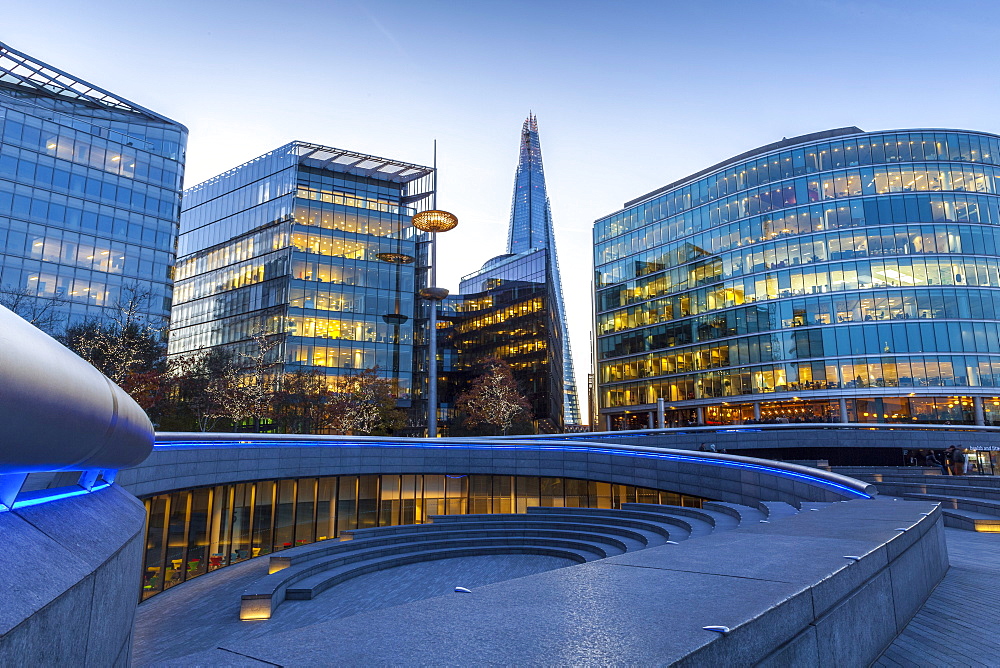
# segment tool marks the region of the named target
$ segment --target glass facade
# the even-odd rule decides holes
[[[146,598],[182,582],[227,565],[307,543],[337,538],[342,531],[369,527],[426,523],[431,516],[476,513],[524,513],[529,506],[616,508],[627,502],[653,503],[701,507],[702,498],[632,486],[565,478],[489,475],[362,475],[256,481],[179,491],[144,498],[147,514],[142,599]]]
[[[1000,310],[1000,138],[983,133],[939,130],[905,130],[865,133],[855,127],[794,138],[735,158],[632,202],[623,210],[597,221],[594,226],[598,395],[605,428],[644,424],[659,397],[667,401],[669,423],[744,423],[755,420],[797,420],[1000,424]]]
[[[442,370],[449,380],[447,389],[441,395],[446,414],[452,420],[457,417],[451,409],[456,393],[470,382],[483,360],[493,357],[501,359],[510,365],[519,389],[529,401],[536,430],[543,433],[562,432],[564,427],[563,359],[556,299],[556,286],[547,278],[552,275],[550,249],[541,248],[512,255],[503,255],[491,260],[479,271],[462,279],[459,296],[443,301],[439,312],[440,331],[445,358]]]
[[[240,350],[252,344],[251,334],[261,331],[281,338],[275,353],[288,369],[321,369],[330,377],[377,366],[382,374],[396,381],[402,399],[408,399],[413,389],[414,304],[418,274],[415,230],[409,225],[412,216],[430,195],[430,168],[295,141],[186,191],[181,220],[176,289],[171,324],[170,355],[178,355],[219,347]],[[408,263],[382,261],[387,254],[410,259]]]
[[[179,124],[0,44],[0,292],[51,301],[59,321],[69,323],[108,316],[126,291],[141,296],[141,312],[155,325],[166,324],[169,314],[187,131]]]

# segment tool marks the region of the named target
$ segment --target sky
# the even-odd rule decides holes
[[[459,278],[505,250],[521,123],[530,111],[537,114],[578,382],[584,411],[592,325],[592,222],[621,208],[624,202],[746,150],[798,134],[852,125],[868,130],[899,128],[960,128],[999,133],[1000,86],[995,70],[1000,2],[973,0],[957,3],[893,0],[753,0],[643,1],[397,0],[217,1],[3,0],[0,41],[189,127],[186,186],[190,186],[295,139],[427,165],[438,140],[439,207],[457,214],[460,227],[439,237],[439,285],[457,291]]]

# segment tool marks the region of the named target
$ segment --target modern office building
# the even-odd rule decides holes
[[[177,236],[187,130],[182,125],[0,43],[0,295],[47,303],[60,327],[71,322],[109,316],[120,302],[137,296],[141,313],[155,325],[166,325],[170,310],[175,245]]]
[[[172,356],[222,347],[236,352],[254,347],[254,333],[264,333],[278,344],[270,353],[288,369],[321,369],[331,377],[374,367],[396,382],[400,398],[408,401],[413,388],[414,300],[418,282],[416,240],[410,220],[432,193],[431,169],[394,160],[295,141],[185,191],[169,352]]]
[[[601,418],[606,429],[652,427],[658,398],[665,399],[667,425],[745,423],[756,420],[1000,424],[1000,170],[1000,137],[980,132],[918,129],[869,132],[849,127],[787,139],[733,157],[626,203],[623,209],[595,222],[597,369]]]
[[[580,412],[567,330],[550,204],[546,191],[537,121],[532,113],[524,122],[521,133],[519,161],[516,172],[507,253],[488,260],[482,268],[461,280],[458,296],[443,302],[440,318],[446,325],[446,348],[451,352],[451,359],[445,360],[453,396],[469,379],[469,375],[483,359],[494,357],[502,359],[511,365],[515,378],[531,404],[536,428],[542,432],[563,431],[565,424],[580,424]]]

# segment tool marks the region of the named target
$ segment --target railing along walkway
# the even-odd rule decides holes
[[[951,568],[925,604],[894,642],[872,666],[880,668],[896,668],[903,666],[997,666],[1000,662],[1000,637],[996,633],[995,620],[1000,618],[1000,534],[977,533],[953,529],[945,529]]]

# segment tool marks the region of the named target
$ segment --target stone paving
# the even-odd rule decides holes
[[[244,641],[370,611],[442,595],[462,596],[453,592],[456,586],[478,587],[575,564],[571,560],[539,555],[502,555],[465,557],[407,565],[358,577],[331,589],[311,601],[290,601],[280,605],[270,621],[242,622],[238,617],[240,594],[245,587],[267,572],[267,559],[256,559],[217,570],[153,597],[138,607],[135,626],[132,661],[135,666],[164,665],[240,665],[243,657],[222,658],[217,649],[220,645],[237,646]]]
[[[947,544],[951,567],[945,577],[902,633],[873,665],[879,668],[895,668],[915,666],[1000,666],[1000,637],[995,629],[1000,613],[1000,534],[980,533],[946,528]]]

